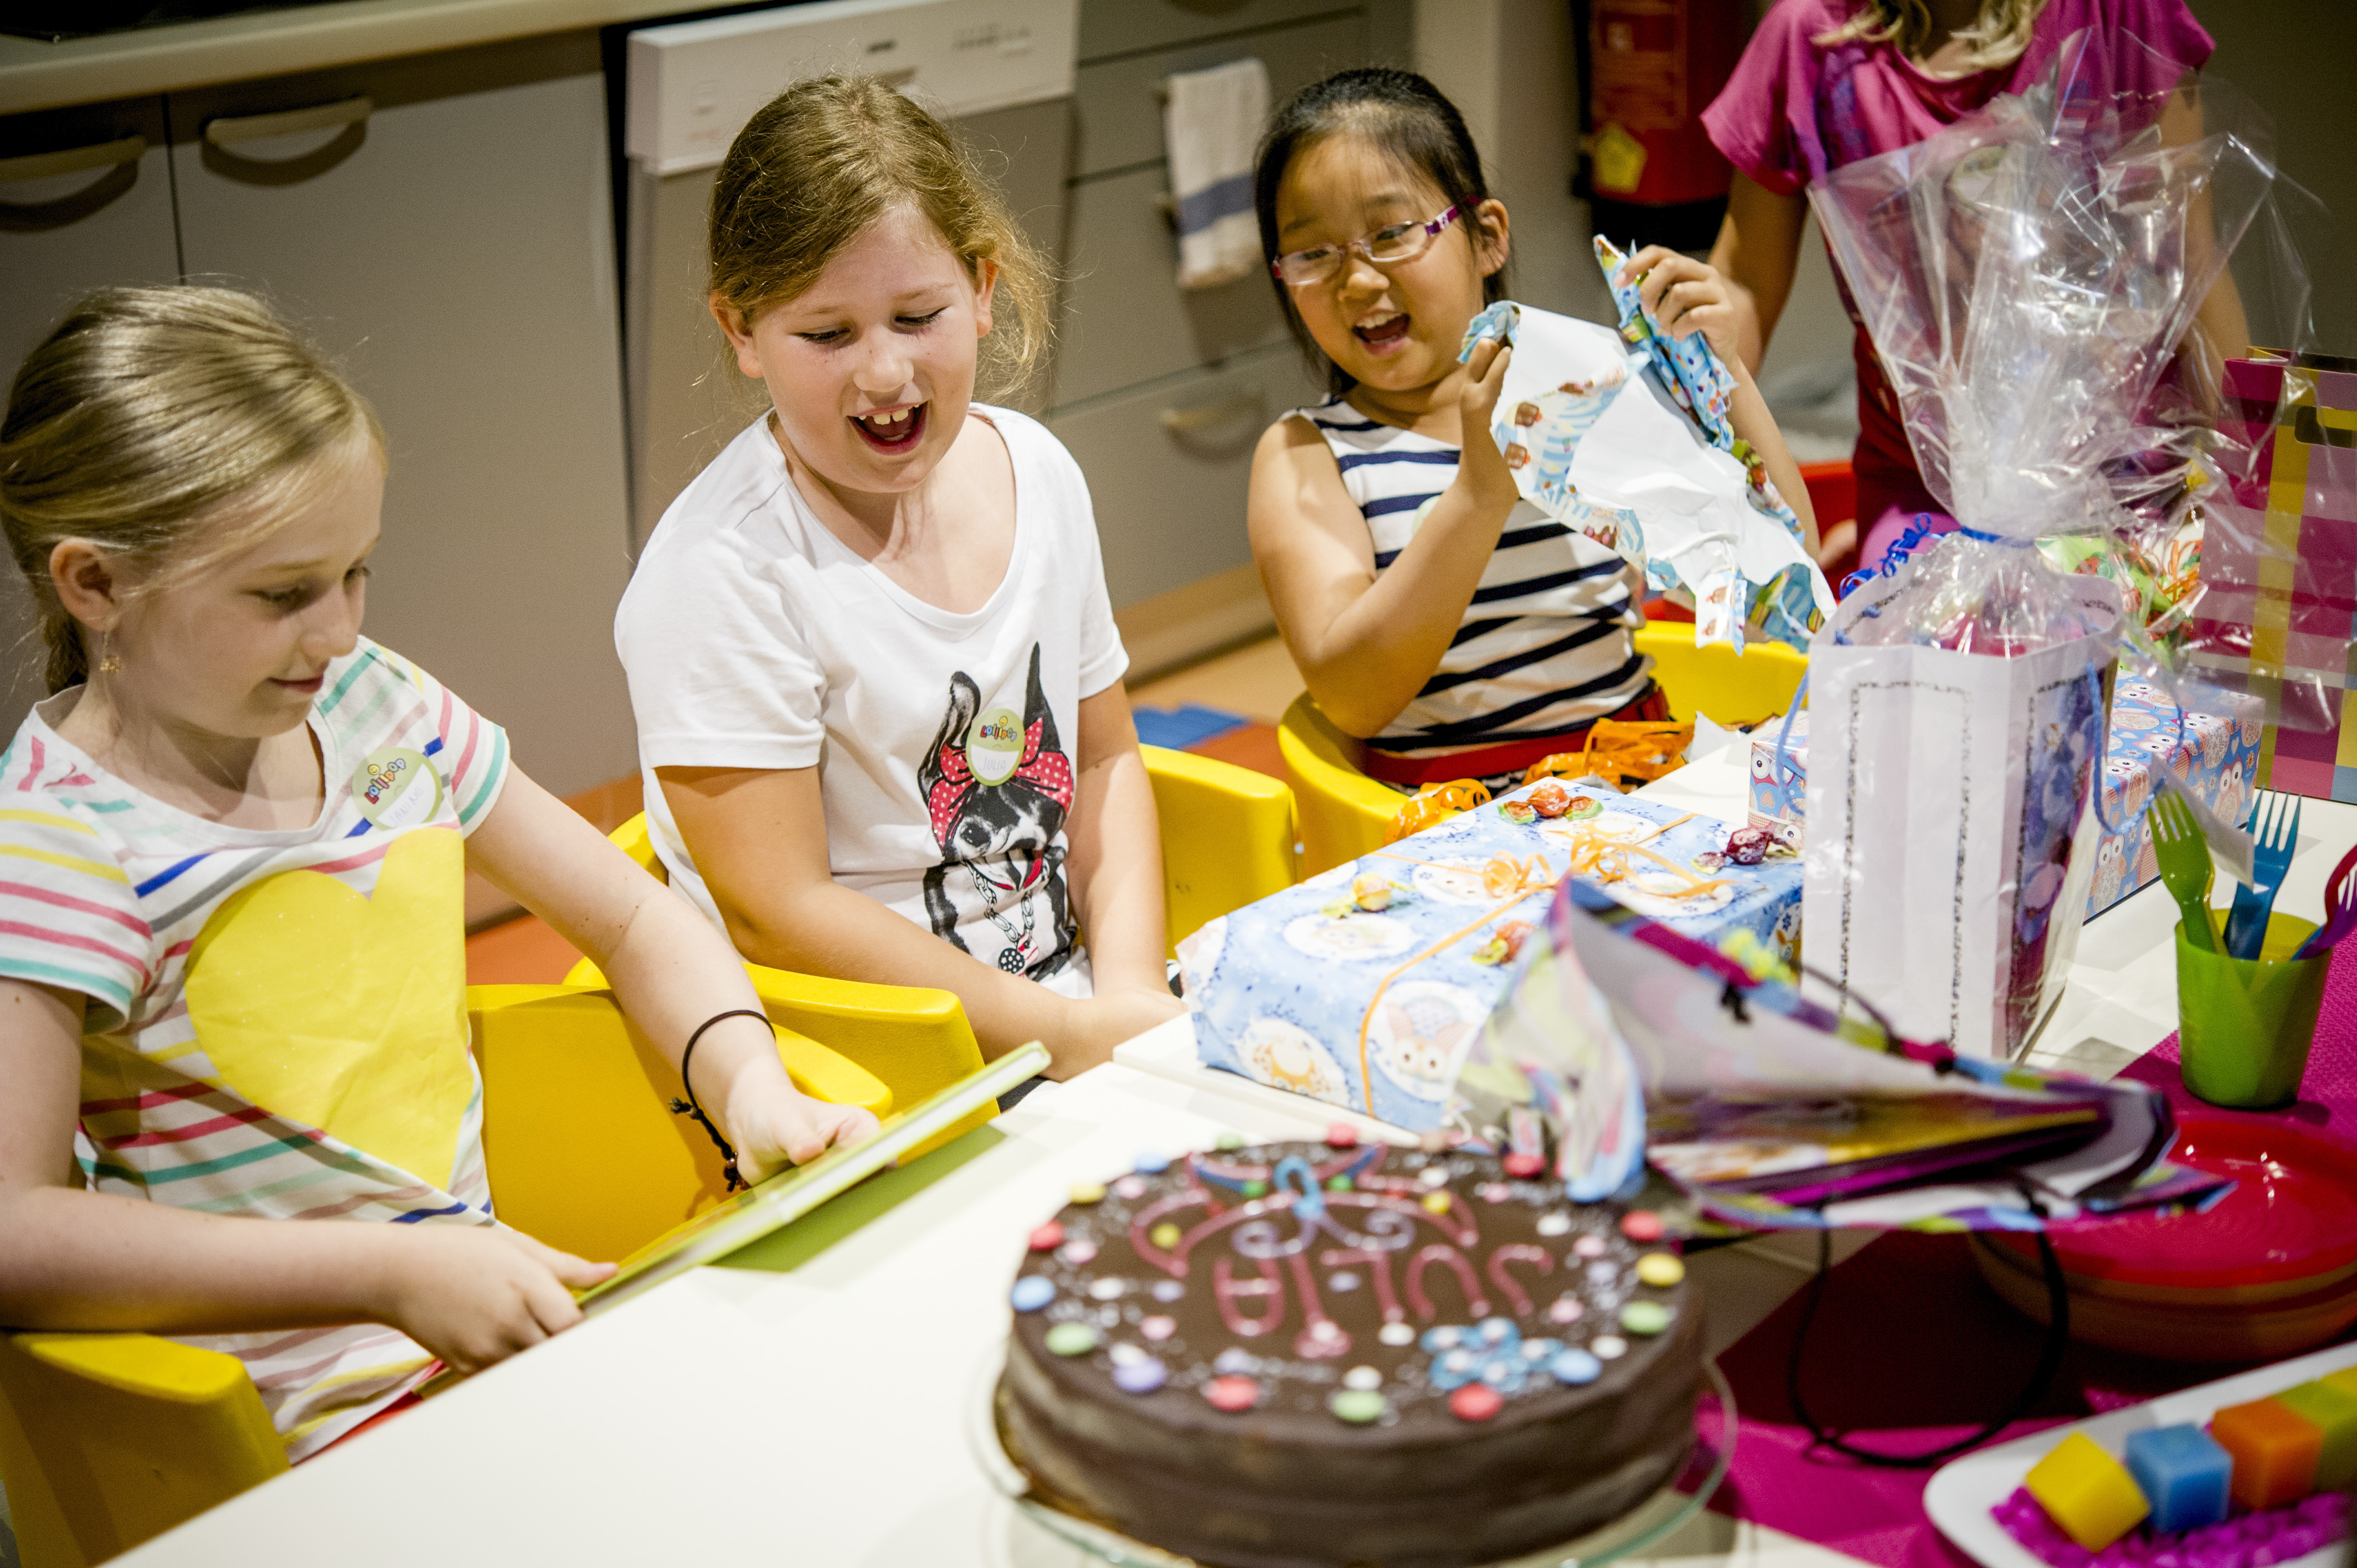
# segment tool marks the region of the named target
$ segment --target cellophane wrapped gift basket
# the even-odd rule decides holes
[[[1803,900],[1804,958],[1835,987],[1881,1008],[1900,1033],[1996,1059],[2018,1056],[2056,1004],[2089,900],[2098,829],[2126,830],[2094,800],[2112,687],[2124,651],[2186,710],[2179,681],[2145,633],[2147,607],[2119,564],[2158,530],[2181,527],[2187,498],[2201,494],[2216,407],[2185,384],[2213,373],[2217,355],[2195,327],[2274,178],[2263,137],[2227,88],[2182,86],[2173,67],[2125,70],[2115,43],[2067,42],[2049,78],[1910,147],[1846,166],[1812,185],[1810,198],[1894,390],[1928,488],[1961,524],[1847,596],[1811,646]],[[2037,545],[2075,539],[2115,570],[2064,573]]]

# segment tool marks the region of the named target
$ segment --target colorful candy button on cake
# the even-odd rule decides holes
[[[2023,1484],[2058,1526],[2072,1541],[2087,1552],[2101,1552],[2147,1518],[2152,1509],[2130,1472],[2083,1434],[2072,1433],[2030,1469]]]
[[[2319,1380],[2276,1394],[2276,1402],[2318,1426],[2320,1435],[2319,1453],[2312,1487],[2317,1491],[2343,1489],[2357,1482],[2357,1393]]]
[[[2212,1417],[2211,1436],[2233,1457],[2233,1501],[2251,1509],[2274,1508],[2300,1499],[2312,1491],[2322,1443],[2322,1432],[2316,1424],[2272,1398],[2221,1409]]]
[[[2126,1444],[2125,1465],[2152,1507],[2152,1528],[2163,1531],[2179,1531],[2219,1523],[2228,1515],[2233,1457],[2197,1425],[2183,1423],[2129,1434]]]

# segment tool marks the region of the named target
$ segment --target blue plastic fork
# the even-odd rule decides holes
[[[2225,934],[2228,955],[2244,961],[2260,958],[2273,904],[2297,846],[2301,807],[2298,798],[2266,791],[2255,804],[2247,826],[2254,835],[2253,875],[2250,884],[2237,887]],[[2283,810],[2288,798],[2290,811]]]

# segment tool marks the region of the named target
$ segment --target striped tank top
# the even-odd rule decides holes
[[[1376,750],[1411,757],[1544,738],[1573,730],[1621,708],[1646,691],[1652,661],[1635,650],[1631,634],[1643,623],[1635,591],[1639,575],[1622,558],[1523,500],[1517,501],[1437,671],[1389,725],[1364,744]],[[1340,399],[1294,413],[1318,428],[1337,458],[1346,490],[1367,521],[1379,575],[1395,561],[1458,470],[1459,449],[1422,435],[1370,420]]]

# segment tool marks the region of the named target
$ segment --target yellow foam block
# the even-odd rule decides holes
[[[2070,1434],[2030,1470],[2023,1484],[2061,1530],[2084,1551],[2096,1552],[2106,1548],[2149,1515],[2149,1503],[2127,1469],[2083,1434]]]

